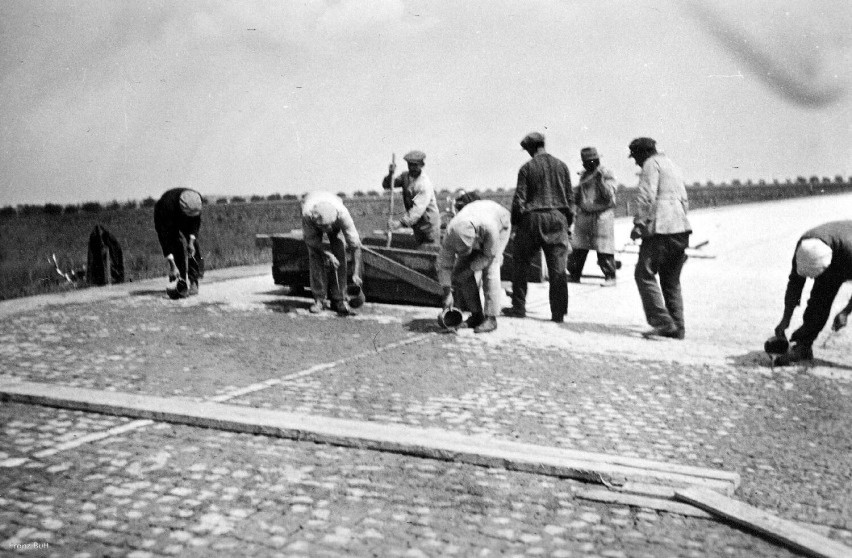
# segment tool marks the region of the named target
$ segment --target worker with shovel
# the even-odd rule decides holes
[[[500,306],[501,284],[500,268],[511,231],[511,213],[498,203],[488,200],[477,200],[476,194],[466,194],[456,200],[456,206],[459,210],[447,226],[447,231],[442,243],[437,262],[438,279],[443,291],[442,305],[446,309],[452,308],[455,302],[453,292],[458,296],[460,306],[471,311],[470,317],[465,322],[463,326],[473,328],[475,333],[485,333],[497,329],[496,315]],[[485,302],[483,307],[475,272],[481,272]]]
[[[327,192],[315,192],[305,195],[302,204],[302,225],[304,240],[308,249],[310,272],[310,285],[315,301],[310,308],[310,313],[319,313],[328,306],[327,295],[331,292],[331,309],[341,316],[354,315],[345,297],[345,291],[347,280],[347,252],[352,253],[354,261],[353,284],[362,287],[361,270],[361,239],[350,214],[339,197]],[[323,235],[328,235],[329,249],[323,246]],[[333,279],[330,286],[328,280],[329,274]]]
[[[768,353],[781,355],[781,364],[813,360],[812,345],[829,318],[833,302],[842,284],[852,279],[852,220],[825,223],[804,233],[797,244],[785,293],[783,317],[775,329],[775,335],[766,341],[765,348]],[[814,278],[809,300],[803,315],[803,325],[790,336],[794,344],[787,354],[787,342],[785,333],[795,309],[800,303],[802,292],[807,278]],[[849,303],[835,316],[832,327],[834,332],[845,327],[852,309],[852,298]]]
[[[398,220],[389,215],[388,225],[390,231],[403,227],[411,227],[418,247],[426,245],[437,245],[440,237],[441,223],[435,190],[428,176],[422,172],[425,162],[425,153],[416,150],[410,152],[403,157],[408,166],[408,171],[393,179],[396,167],[395,163],[390,163],[388,175],[383,179],[383,189],[401,188],[405,214]]]

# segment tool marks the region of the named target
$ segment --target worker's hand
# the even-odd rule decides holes
[[[353,284],[357,285],[358,287],[362,287],[363,285],[363,281],[360,275],[356,274],[353,274],[352,279]]]
[[[449,309],[453,307],[454,301],[452,290],[444,293],[442,300],[442,307],[445,309]]]
[[[394,174],[396,169],[396,165],[395,163],[391,163],[388,168],[388,174],[390,175]]]
[[[338,259],[330,252],[325,252],[324,254],[326,261],[327,265],[328,265],[335,269],[339,267],[340,263]]]
[[[630,236],[631,240],[635,241],[636,240],[642,238],[643,234],[643,229],[644,228],[639,225],[635,225],[632,230],[631,229]]]
[[[189,243],[188,241],[187,251],[190,258],[195,258],[196,254],[194,240],[191,236]]]
[[[832,331],[838,331],[847,325],[847,321],[848,315],[842,311],[835,316],[832,326]]]
[[[391,230],[395,230],[401,227],[401,222],[392,218],[388,218],[388,228]]]

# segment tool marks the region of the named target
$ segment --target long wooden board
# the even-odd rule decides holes
[[[677,499],[694,505],[712,514],[723,517],[749,530],[758,532],[772,540],[794,549],[807,555],[822,558],[849,558],[852,554],[852,548],[809,530],[792,521],[786,520],[742,502],[724,496],[715,492],[698,488],[676,489],[675,494]]]
[[[441,295],[442,290],[438,282],[429,277],[391,259],[378,253],[365,245],[362,249],[362,257],[364,266],[371,266],[380,270],[396,278],[422,290],[430,294]]]
[[[675,486],[700,486],[726,489],[730,482],[667,471],[668,463],[655,468],[650,461],[645,468],[631,467],[603,462],[578,460],[553,448],[520,443],[503,442],[496,448],[494,439],[437,429],[308,415],[218,403],[80,388],[32,382],[0,381],[0,400],[42,405],[246,433],[417,456],[426,458],[520,471],[543,475],[606,483],[615,478],[644,482],[655,482]]]
[[[611,491],[606,489],[595,488],[582,490],[576,493],[577,497],[593,501],[616,504],[668,512],[691,517],[696,517],[708,519],[713,517],[711,514],[692,505],[665,499]]]

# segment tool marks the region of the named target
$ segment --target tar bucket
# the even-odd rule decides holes
[[[365,300],[365,296],[363,290],[358,284],[353,284],[346,287],[346,292],[348,299],[349,305],[353,308],[359,308],[364,304]]]
[[[171,286],[166,289],[167,294],[172,300],[177,299],[186,298],[189,293],[189,287],[186,281],[182,279],[178,279],[175,284],[173,289]]]
[[[462,322],[462,315],[461,311],[455,308],[443,309],[438,317],[438,322],[441,327],[448,330],[455,330]]]

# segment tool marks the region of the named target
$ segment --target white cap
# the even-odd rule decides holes
[[[796,261],[797,273],[801,276],[811,278],[815,278],[824,272],[831,263],[833,254],[831,248],[821,240],[812,238],[802,240],[796,251]]]

